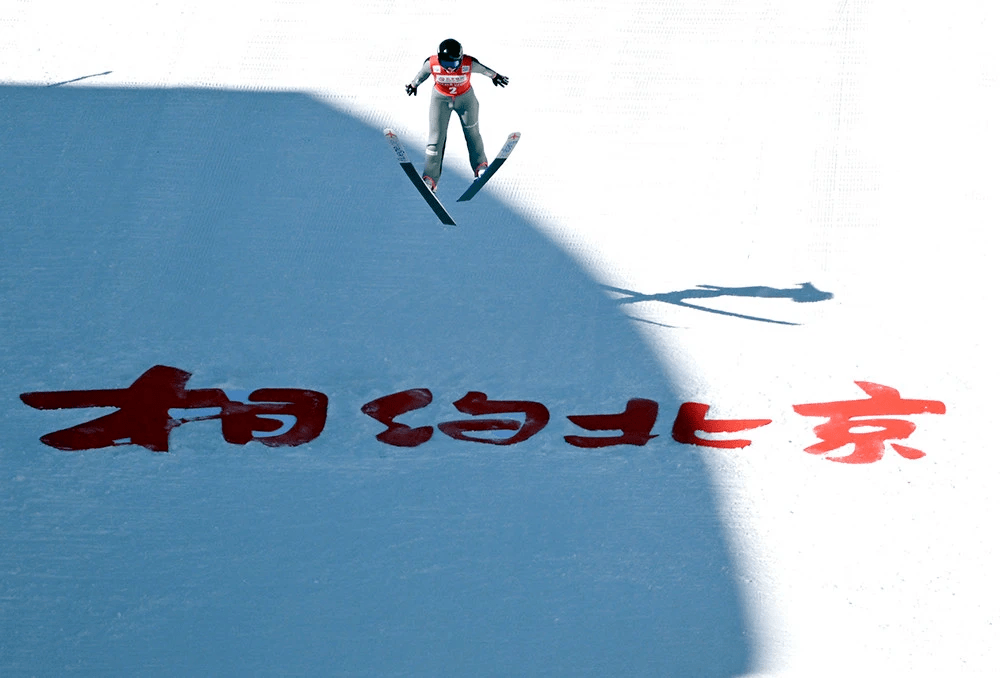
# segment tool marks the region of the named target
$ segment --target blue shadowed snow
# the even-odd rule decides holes
[[[243,675],[456,676],[503,675],[733,676],[749,668],[748,631],[709,481],[696,448],[673,444],[669,431],[679,403],[669,380],[612,302],[565,254],[485,191],[469,204],[453,203],[472,177],[445,174],[440,193],[460,226],[442,227],[405,178],[379,131],[302,94],[183,90],[0,87],[0,222],[6,250],[0,261],[0,427],[0,675]],[[324,434],[300,448],[226,444],[218,420],[188,423],[172,431],[168,454],[132,445],[70,453],[42,445],[38,437],[114,410],[35,410],[18,400],[22,392],[124,388],[158,363],[193,373],[188,389],[222,388],[233,397],[260,388],[310,388],[330,396]],[[450,404],[472,390],[496,399],[538,401],[550,409],[550,425],[525,443],[505,447],[453,440],[438,430],[424,446],[397,449],[374,439],[385,428],[359,410],[369,400],[413,387],[431,389],[434,402],[399,419],[415,427],[468,418]],[[660,402],[659,436],[647,445],[587,450],[567,445],[563,435],[594,435],[569,423],[567,415],[616,413],[637,396]]]

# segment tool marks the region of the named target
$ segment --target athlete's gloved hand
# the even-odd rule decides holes
[[[411,84],[407,84],[405,89],[406,89],[406,94],[415,96],[417,93],[417,87]]]
[[[506,87],[509,82],[509,78],[498,73],[492,78],[492,81],[495,86]]]

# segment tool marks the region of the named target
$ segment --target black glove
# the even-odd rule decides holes
[[[506,87],[509,82],[509,78],[498,73],[492,78],[492,81],[495,86]]]
[[[417,93],[417,87],[411,84],[407,84],[405,89],[406,89],[406,94],[415,96]]]

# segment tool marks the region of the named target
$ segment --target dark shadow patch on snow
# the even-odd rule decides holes
[[[773,299],[788,299],[797,303],[811,303],[833,299],[833,293],[821,291],[809,282],[790,288],[777,288],[766,286],[724,287],[709,285],[700,285],[695,288],[665,293],[645,294],[617,287],[602,285],[603,289],[621,296],[615,300],[617,304],[624,305],[645,302],[658,302],[720,315],[761,322],[788,325],[796,325],[797,323],[759,317],[711,308],[691,303],[689,299],[712,299],[725,297]],[[632,318],[644,322],[649,322],[636,318]]]
[[[0,262],[3,463],[5,491],[0,496],[2,595],[0,673],[417,675],[576,675],[732,676],[749,669],[748,628],[709,477],[697,450],[670,442],[670,424],[679,404],[674,386],[613,303],[566,255],[507,207],[482,193],[467,209],[449,204],[461,226],[443,228],[410,185],[377,130],[304,94],[205,90],[2,87],[0,91],[2,230],[6,247]],[[307,388],[330,396],[329,418],[322,436],[304,447],[225,444],[216,422],[194,422],[175,429],[166,455],[131,446],[68,454],[40,444],[40,435],[93,418],[90,411],[36,411],[17,400],[28,391],[123,388],[157,363],[190,371],[190,388]],[[552,414],[550,425],[526,442],[505,448],[435,436],[423,446],[401,450],[376,441],[383,427],[360,411],[364,403],[397,390],[430,389],[434,404],[405,417],[416,426],[463,418],[451,404],[469,391],[544,404]],[[654,399],[661,407],[655,438],[645,446],[584,450],[565,443],[564,435],[585,435],[567,416],[621,412],[629,398]],[[468,177],[445,174],[441,191],[462,192]]]

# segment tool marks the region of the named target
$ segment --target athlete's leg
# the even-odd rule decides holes
[[[468,150],[471,168],[475,171],[483,164],[488,162],[484,148],[484,144],[479,128],[479,103],[472,89],[455,99],[455,110],[459,113]]]
[[[423,175],[431,178],[436,186],[442,171],[442,164],[448,129],[448,125],[453,108],[453,100],[432,89],[429,116],[429,132],[428,141],[425,151],[425,162]]]

